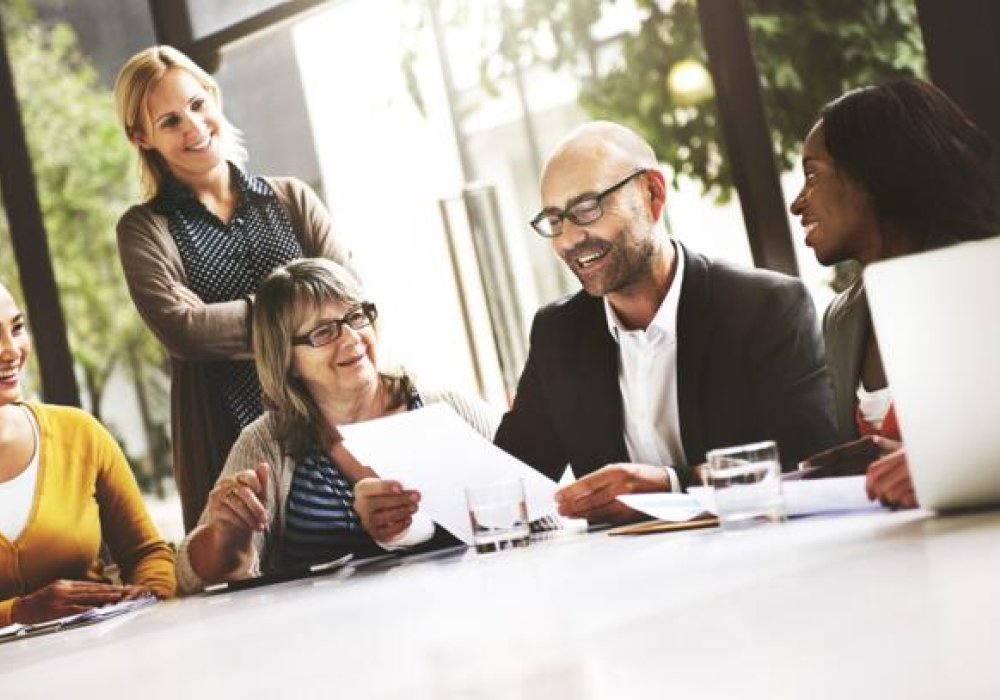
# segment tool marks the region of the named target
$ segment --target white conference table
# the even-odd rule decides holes
[[[361,570],[234,593],[169,602],[98,625],[0,645],[0,698],[363,698],[614,698],[625,697],[858,698],[1000,697],[1000,665],[995,644],[1000,634],[1000,512],[938,518],[924,511],[876,512],[802,519],[733,533],[709,530],[626,537],[595,533],[531,544],[527,549],[485,556],[467,552],[421,560],[385,570]]]

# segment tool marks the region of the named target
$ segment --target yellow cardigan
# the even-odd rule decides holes
[[[0,535],[0,627],[11,624],[11,610],[16,597],[37,590],[57,579],[105,581],[98,559],[102,536],[108,545],[126,583],[149,586],[159,597],[170,597],[175,591],[173,552],[159,535],[144,506],[135,479],[119,445],[97,420],[80,409],[31,403],[25,405],[33,412],[40,429],[39,465],[34,500],[28,522],[13,543]]]

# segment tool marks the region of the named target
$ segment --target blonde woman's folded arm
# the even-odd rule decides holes
[[[245,299],[215,303],[193,304],[194,292],[190,290],[176,246],[170,237],[165,218],[153,213],[146,207],[137,206],[129,210],[119,221],[117,231],[120,260],[131,296],[143,320],[171,355],[183,360],[206,360],[248,357],[250,352],[249,316],[250,306]]]

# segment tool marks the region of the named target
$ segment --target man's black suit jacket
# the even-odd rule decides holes
[[[784,468],[792,468],[800,460],[835,443],[837,435],[832,398],[814,306],[803,285],[797,279],[767,271],[744,269],[708,259],[677,245],[686,257],[677,320],[677,383],[680,432],[688,464],[673,466],[685,488],[693,479],[692,467],[702,463],[709,449],[769,439],[777,440]],[[618,379],[618,347],[608,330],[602,299],[581,292],[543,307],[534,317],[529,354],[511,410],[503,418],[494,443],[555,480],[569,463],[578,478],[611,463],[630,462],[623,436],[623,411]]]

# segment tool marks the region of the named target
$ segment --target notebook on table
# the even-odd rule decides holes
[[[91,609],[84,612],[43,622],[28,624],[15,623],[0,629],[0,643],[12,641],[95,624],[106,620],[124,615],[157,603],[158,599],[151,595],[144,595],[137,598],[123,601]]]

